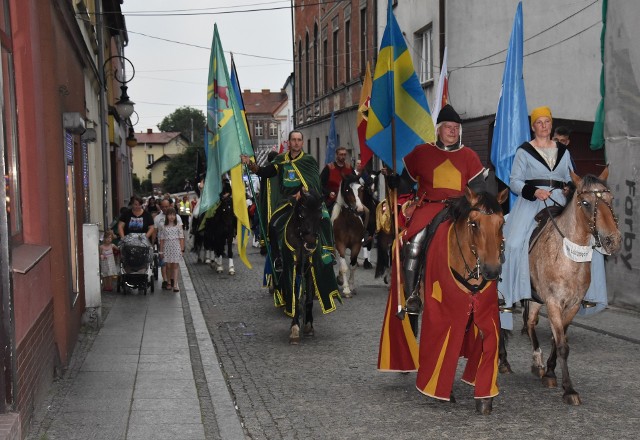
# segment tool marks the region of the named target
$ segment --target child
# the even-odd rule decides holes
[[[165,214],[165,222],[164,227],[160,229],[159,239],[160,243],[159,252],[165,263],[167,276],[172,281],[166,288],[175,292],[179,292],[178,281],[178,275],[179,263],[185,250],[185,246],[183,229],[177,222],[177,214],[175,208],[168,208]]]
[[[115,276],[117,276],[117,271],[114,254],[119,250],[113,242],[114,234],[111,230],[107,230],[104,234],[103,241],[99,247],[100,257],[100,270],[103,288],[104,291],[112,291],[112,281]]]

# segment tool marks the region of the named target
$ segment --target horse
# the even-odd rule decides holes
[[[620,250],[622,239],[612,205],[613,197],[606,183],[608,167],[597,177],[587,174],[583,179],[571,171],[571,178],[576,187],[574,193],[569,195],[564,209],[556,216],[548,219],[531,242],[529,252],[529,262],[532,291],[546,306],[552,333],[551,350],[545,369],[542,352],[538,340],[535,329],[542,304],[529,299],[523,313],[524,326],[530,339],[533,350],[532,373],[541,378],[543,385],[550,388],[558,387],[555,368],[559,356],[562,370],[563,401],[568,405],[581,405],[580,395],[574,389],[569,373],[568,364],[569,346],[566,335],[568,328],[582,303],[591,281],[591,264],[587,262],[578,262],[566,257],[563,252],[564,237],[576,243],[590,247],[590,243],[602,248],[606,254],[615,254]]]
[[[284,267],[292,264],[294,277],[292,284],[282,290],[292,290],[286,295],[285,302],[289,301],[293,311],[289,339],[290,344],[298,344],[300,340],[300,325],[302,320],[304,336],[314,336],[312,308],[315,289],[312,271],[312,259],[319,243],[319,235],[322,216],[323,203],[321,195],[315,190],[306,191],[302,190],[299,198],[294,204],[292,213],[285,226],[283,250],[282,255]],[[285,276],[284,271],[279,281],[282,285]]]
[[[210,232],[213,238],[212,245],[215,257],[211,263],[212,268],[214,268],[218,274],[224,272],[223,261],[223,255],[228,258],[229,265],[228,274],[235,275],[235,269],[233,259],[233,241],[236,231],[237,220],[233,211],[233,202],[230,194],[226,197],[222,197],[214,215],[213,216],[210,223]],[[226,255],[224,251],[225,244],[227,248]]]
[[[391,273],[391,251],[395,236],[395,222],[387,200],[385,199],[378,203],[375,210],[376,231],[376,245],[377,257],[376,268],[374,278],[382,277],[385,284],[389,284],[389,277]]]
[[[348,175],[344,177],[341,183],[331,217],[333,228],[335,248],[339,263],[339,274],[337,278],[338,285],[343,286],[343,297],[350,298],[355,291],[355,271],[358,265],[357,258],[362,247],[362,243],[370,213],[366,212],[364,221],[360,216],[366,211],[360,199],[363,189],[357,176]],[[350,266],[346,262],[345,257],[347,248],[350,252]]]
[[[447,201],[447,219],[437,228],[427,252],[426,272],[423,280],[425,303],[420,341],[420,367],[416,384],[419,390],[425,394],[441,399],[449,398],[455,402],[453,395],[439,395],[453,383],[458,360],[461,355],[468,359],[462,380],[475,385],[477,412],[490,415],[496,384],[499,318],[498,310],[497,281],[501,271],[504,246],[502,230],[504,223],[504,217],[500,205],[508,197],[508,189],[503,190],[497,197],[487,191],[476,193],[467,186],[464,196]]]
[[[359,196],[367,214],[368,220],[364,219],[365,234],[362,248],[363,254],[363,269],[371,269],[373,266],[370,261],[370,252],[374,243],[374,238],[376,231],[376,218],[375,214],[378,203],[375,197],[373,187],[373,179],[369,185],[363,177],[359,180],[362,184],[362,190]]]

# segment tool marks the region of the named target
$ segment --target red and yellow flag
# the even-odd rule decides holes
[[[360,103],[357,114],[357,127],[360,149],[360,159],[363,167],[372,158],[373,154],[372,150],[366,145],[366,132],[368,117],[368,112],[370,104],[372,85],[372,80],[369,63],[367,62],[366,74],[364,80],[361,91],[360,99]]]

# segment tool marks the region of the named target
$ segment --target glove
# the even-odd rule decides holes
[[[396,173],[386,175],[387,183],[390,189],[397,189],[400,183],[400,176]]]

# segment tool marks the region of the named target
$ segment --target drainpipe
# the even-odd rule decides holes
[[[97,22],[96,20],[98,39],[98,64],[100,88],[100,104],[99,113],[101,140],[102,166],[103,213],[103,231],[107,230],[110,224],[108,212],[108,190],[109,166],[108,168],[109,147],[107,131],[107,102],[106,87],[104,67],[104,45],[103,0],[96,0]]]
[[[294,7],[294,0],[290,0],[291,7],[291,11],[292,43],[292,55],[294,75],[293,76],[293,85],[292,90],[293,100],[292,98],[293,106],[293,112],[294,116],[293,123],[293,129],[297,124],[297,119],[296,114],[297,104],[296,100],[297,90],[297,84],[295,74],[296,70],[295,66],[296,64],[295,36]]]

